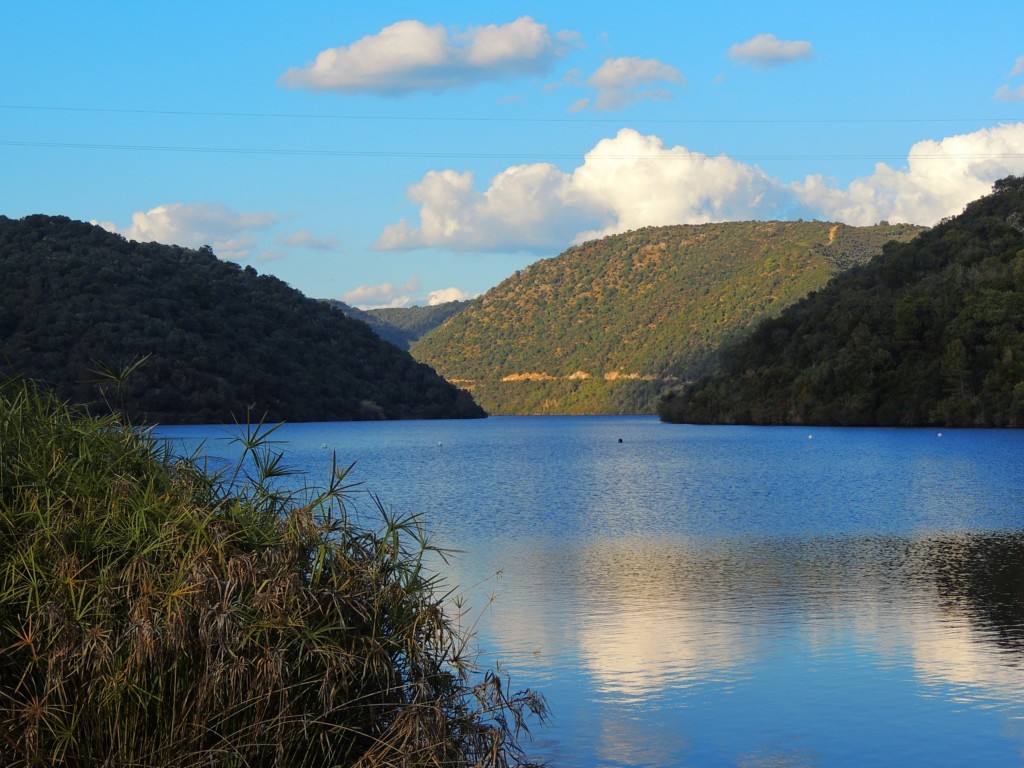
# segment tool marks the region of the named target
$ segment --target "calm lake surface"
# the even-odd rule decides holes
[[[813,766],[1023,766],[1024,746],[1024,431],[704,427],[665,425],[649,417],[494,417],[481,421],[295,424],[276,431],[289,464],[321,478],[329,471],[332,453],[391,508],[422,512],[438,544],[460,550],[444,571],[471,603],[484,666],[500,660],[516,687],[535,687],[546,694],[554,717],[548,727],[535,727],[529,756],[562,768],[649,766],[803,768]],[[232,455],[231,428],[165,426],[156,432],[188,450],[202,440],[215,462]],[[357,493],[352,500],[370,512],[370,504]]]

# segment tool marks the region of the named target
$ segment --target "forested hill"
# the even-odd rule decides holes
[[[410,345],[428,332],[439,326],[469,305],[470,301],[452,301],[435,305],[385,308],[365,310],[359,309],[337,300],[327,299],[326,303],[349,316],[367,323],[380,337],[404,349],[409,349]]]
[[[392,307],[367,310],[367,314],[376,322],[395,330],[405,341],[403,348],[408,349],[414,342],[469,306],[471,301],[465,300],[448,302],[427,306]]]
[[[880,258],[836,278],[828,287],[796,305],[780,317],[762,324],[750,338],[725,355],[724,368],[663,402],[659,410],[665,421],[772,424],[1024,426],[1024,177],[999,181],[992,194],[970,204],[961,215],[943,222],[910,243],[888,246]]]
[[[0,273],[4,277],[0,300],[0,373],[43,379],[64,399],[89,406],[94,413],[105,410],[105,399],[137,421],[171,423],[227,422],[252,418],[294,421],[471,417],[484,415],[468,394],[453,387],[406,353],[378,338],[368,326],[303,295],[277,279],[218,259],[210,250],[131,242],[98,227],[61,217],[37,215],[15,220],[0,216]],[[146,355],[146,359],[120,388],[97,384],[97,371],[121,369]]]
[[[471,390],[479,403],[491,413],[654,413],[659,394],[668,387],[696,377],[714,367],[718,345],[747,333],[757,321],[776,314],[825,282],[841,269],[869,260],[891,239],[911,240],[921,229],[907,225],[858,227],[819,222],[738,222],[646,228],[579,245],[552,259],[539,261],[472,302],[467,308],[412,345],[413,355],[434,367],[449,380]]]

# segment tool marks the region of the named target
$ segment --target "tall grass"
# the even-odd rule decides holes
[[[203,766],[496,766],[526,764],[520,742],[529,716],[545,717],[544,701],[532,691],[512,692],[499,673],[474,669],[465,634],[447,610],[443,584],[424,565],[431,548],[416,517],[390,515],[378,501],[381,525],[373,530],[355,525],[347,514],[345,471],[336,469],[325,489],[284,491],[281,456],[270,449],[268,428],[242,429],[243,457],[231,473],[216,476],[117,419],[85,417],[31,383],[0,384],[0,764],[7,766],[103,766],[189,768]]]

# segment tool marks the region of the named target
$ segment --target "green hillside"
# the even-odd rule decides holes
[[[416,306],[372,309],[365,312],[378,322],[400,333],[406,341],[404,348],[408,349],[411,344],[466,308],[471,302],[467,301],[454,301],[428,306]]]
[[[996,183],[993,193],[967,206],[963,214],[943,222],[910,243],[889,246],[878,260],[838,276],[828,287],[796,305],[780,317],[762,324],[750,338],[726,354],[722,371],[701,380],[661,404],[659,410],[665,421],[774,424],[1024,426],[1024,178],[1010,178]]]
[[[921,230],[908,225],[856,227],[820,222],[740,222],[646,228],[579,245],[552,259],[543,260],[514,275],[411,346],[413,354],[453,382],[470,390],[483,407],[494,414],[563,413],[653,413],[658,397],[668,388],[713,369],[719,344],[742,337],[762,318],[771,316],[822,285],[841,269],[870,260],[889,239],[909,240]]]
[[[64,218],[37,215],[18,220],[0,217],[0,272],[5,280],[0,300],[0,373],[36,378],[50,383],[61,397],[88,406],[94,414],[107,410],[106,398],[137,422],[189,423],[220,422],[253,418],[294,421],[465,417],[484,415],[471,398],[395,347],[380,340],[369,327],[304,296],[279,280],[219,259],[209,250],[131,242],[98,227]],[[96,372],[121,368],[147,355],[146,360],[117,392],[108,384],[103,395]]]

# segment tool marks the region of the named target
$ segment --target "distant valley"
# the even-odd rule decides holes
[[[407,351],[411,344],[468,306],[470,301],[453,301],[435,305],[386,308],[363,310],[349,305],[339,300],[325,299],[326,303],[333,308],[341,311],[350,317],[366,323],[379,337]]]

